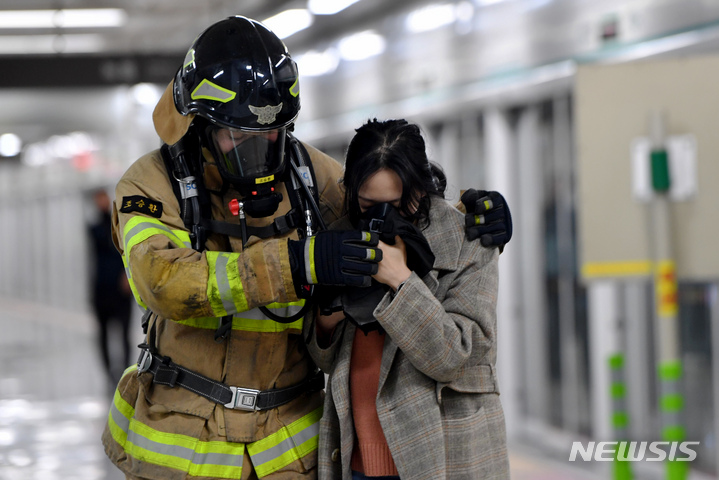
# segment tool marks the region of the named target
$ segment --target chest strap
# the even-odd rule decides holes
[[[302,223],[302,213],[298,208],[294,208],[286,214],[275,218],[272,223],[263,227],[245,226],[247,236],[256,236],[263,239],[284,234],[299,227]],[[210,219],[203,218],[199,221],[199,225],[205,229],[212,232],[232,237],[243,238],[242,225]]]
[[[229,386],[213,380],[179,365],[171,361],[169,357],[162,357],[153,353],[147,348],[141,345],[142,351],[138,360],[138,374],[149,372],[153,374],[153,383],[171,387],[180,386],[219,404],[223,405],[227,408],[252,411],[272,409],[289,402],[306,392],[315,392],[324,388],[324,374],[318,370],[311,374],[299,384],[279,389],[272,389],[263,391],[239,387]]]

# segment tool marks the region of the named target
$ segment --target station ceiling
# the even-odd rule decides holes
[[[61,0],[4,0],[0,7],[0,14],[5,11],[80,9],[118,9],[122,15],[122,25],[112,27],[62,27],[62,13],[57,13],[55,26],[31,28],[0,24],[0,88],[129,84],[141,82],[164,83],[173,74],[196,35],[216,21],[231,15],[242,15],[262,21],[286,10],[308,8],[306,0]],[[312,26],[284,39],[291,52],[305,50],[351,31],[372,27],[392,13],[429,3],[425,0],[361,0],[333,15],[314,15]]]

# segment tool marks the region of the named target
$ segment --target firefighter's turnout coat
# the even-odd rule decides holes
[[[173,362],[226,385],[262,390],[288,387],[302,382],[314,368],[301,337],[303,319],[285,325],[267,318],[257,307],[264,306],[284,315],[297,311],[303,302],[297,298],[292,281],[286,240],[297,239],[297,231],[263,240],[251,236],[243,250],[241,239],[210,233],[204,252],[193,250],[168,173],[158,149],[135,161],[117,185],[113,217],[113,239],[124,260],[137,302],[154,313],[150,326],[159,355],[170,357]],[[259,411],[228,409],[186,389],[154,384],[151,372],[138,374],[137,365],[126,369],[115,393],[103,437],[106,452],[112,461],[130,477],[161,480],[194,478],[245,479],[252,470],[259,478],[295,478],[315,469],[318,427],[322,411],[322,392],[306,393],[277,408]],[[341,175],[341,164],[306,144],[315,171],[321,213],[328,224],[339,217],[343,199],[338,181]],[[230,188],[224,195],[212,194],[212,219],[240,223],[227,206],[229,201],[240,196]],[[232,332],[225,341],[218,343],[214,335],[222,317],[232,315]],[[209,190],[220,191],[221,179],[212,164],[206,168],[204,183]],[[291,207],[283,182],[275,186],[284,195],[275,217],[286,214]],[[260,219],[247,218],[249,226],[267,226],[274,217]]]

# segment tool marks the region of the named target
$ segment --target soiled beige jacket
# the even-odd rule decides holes
[[[314,368],[301,336],[302,320],[287,325],[269,320],[256,309],[266,305],[284,312],[296,311],[300,305],[293,286],[286,243],[289,238],[297,239],[296,232],[263,240],[252,236],[243,251],[241,240],[211,233],[206,243],[207,250],[201,253],[189,247],[189,234],[182,221],[172,185],[158,149],[141,158],[131,166],[117,185],[113,219],[113,241],[123,256],[137,300],[158,315],[150,326],[156,333],[155,344],[160,354],[187,368],[228,385],[263,390],[299,384]],[[314,468],[316,441],[302,444],[303,434],[317,429],[322,410],[322,392],[307,394],[278,408],[256,412],[227,409],[183,388],[153,385],[151,373],[139,375],[130,367],[118,386],[103,439],[108,456],[126,473],[142,478],[246,478],[241,469],[242,457],[250,458],[257,472],[306,472]],[[339,163],[310,146],[306,146],[315,170],[322,216],[328,224],[339,217],[343,198],[337,180],[342,175]],[[225,194],[211,193],[213,219],[240,223],[230,212],[227,202],[240,196],[230,188]],[[275,186],[284,197],[274,217],[247,220],[250,226],[263,226],[291,209],[284,183]],[[213,338],[221,317],[233,314],[233,329],[229,339],[219,343]],[[142,201],[143,197],[152,202],[154,210],[120,212],[128,201]],[[220,180],[215,169],[207,167],[205,185],[219,193]],[[290,438],[292,451],[282,459],[272,457],[273,448]]]

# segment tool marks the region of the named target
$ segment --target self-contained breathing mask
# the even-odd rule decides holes
[[[282,199],[282,195],[276,192],[274,187],[286,171],[285,151],[287,135],[286,128],[260,132],[221,127],[210,123],[203,119],[199,119],[198,129],[204,144],[211,153],[217,165],[225,187],[230,185],[241,194],[244,209],[247,215],[256,218],[267,217],[275,213]]]

